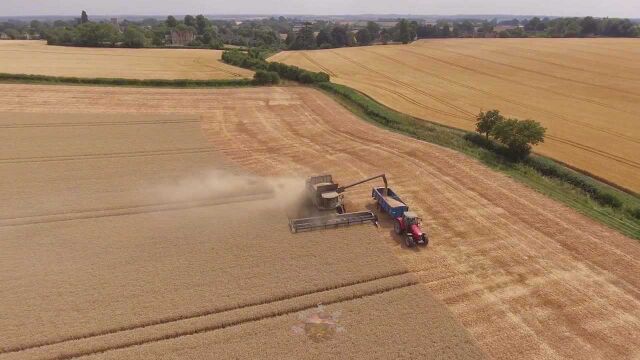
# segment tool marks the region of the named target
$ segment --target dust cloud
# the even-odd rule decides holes
[[[263,177],[252,175],[234,173],[229,171],[216,169],[197,175],[186,177],[171,184],[166,184],[159,186],[153,190],[154,195],[167,202],[180,202],[203,201],[237,197],[248,197],[255,196],[263,200],[265,195],[276,200],[268,203],[276,207],[289,208],[300,203],[304,197],[305,178],[291,177]]]

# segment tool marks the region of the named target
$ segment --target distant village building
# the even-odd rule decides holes
[[[185,46],[187,45],[196,39],[196,35],[192,31],[186,30],[176,30],[172,30],[170,35],[171,45],[176,46]]]
[[[2,32],[1,34],[0,32],[0,40],[11,40],[11,39],[6,33]]]

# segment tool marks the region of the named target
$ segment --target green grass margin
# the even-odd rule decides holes
[[[492,169],[499,171],[537,191],[568,206],[589,217],[632,238],[640,240],[640,219],[631,213],[640,209],[640,197],[620,190],[586,175],[573,170],[549,158],[534,154],[530,156],[530,161],[544,164],[572,177],[583,180],[603,193],[613,195],[623,204],[618,208],[601,205],[578,187],[560,179],[544,176],[526,162],[514,163],[491,151],[466,140],[464,136],[472,133],[410,116],[389,108],[366,95],[347,86],[331,83],[321,83],[314,86],[329,95],[362,119],[380,127],[414,138],[458,151],[478,160]]]
[[[231,87],[247,87],[256,85],[252,79],[220,79],[202,80],[180,79],[135,79],[113,78],[90,78],[68,77],[41,75],[0,73],[0,82],[8,83],[47,84],[54,85],[58,84],[81,85],[123,86],[142,87],[190,88],[208,88]]]

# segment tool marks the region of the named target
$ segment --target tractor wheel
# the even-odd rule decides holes
[[[405,238],[405,243],[407,247],[412,248],[416,245],[414,240],[413,239],[411,235],[407,235]]]
[[[422,244],[423,246],[427,246],[429,242],[429,239],[427,235],[423,233],[422,236],[423,244]]]
[[[402,233],[402,229],[399,221],[396,220],[394,223],[394,232],[399,235]]]

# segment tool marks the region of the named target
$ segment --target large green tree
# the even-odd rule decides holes
[[[371,35],[368,29],[360,29],[356,34],[356,38],[358,45],[362,46],[367,45],[369,45],[372,41]]]
[[[285,40],[285,45],[288,47],[286,48],[291,48],[294,42],[296,37],[295,33],[291,30],[287,32],[287,36]]]
[[[593,35],[597,33],[598,31],[598,23],[593,17],[589,16],[587,16],[581,20],[580,25],[582,29],[581,30],[581,35],[585,36],[588,35]]]
[[[310,25],[306,25],[301,29],[300,29],[293,42],[290,47],[293,50],[299,50],[316,49],[316,41],[313,29]]]
[[[392,34],[385,28],[383,28],[380,33],[380,39],[383,44],[386,45],[392,40]]]
[[[87,14],[85,10],[82,10],[81,14],[80,23],[80,24],[84,24],[90,21]]]
[[[350,43],[349,32],[347,28],[343,26],[334,26],[331,32],[331,35],[334,47],[343,47],[351,45]]]
[[[487,112],[481,112],[476,118],[476,131],[481,134],[484,134],[488,138],[494,127],[500,122],[504,120],[504,118],[498,110],[491,110]]]
[[[195,26],[199,35],[203,35],[208,27],[212,26],[211,25],[210,21],[205,17],[202,15],[197,15],[195,19]]]
[[[379,36],[380,32],[381,29],[379,24],[375,22],[371,21],[368,21],[366,27],[369,33],[372,40],[373,41],[377,40]]]
[[[491,132],[494,138],[503,144],[508,148],[510,156],[514,159],[518,160],[523,159],[528,156],[533,146],[543,142],[546,130],[541,124],[533,120],[521,120],[509,118],[499,122],[494,126]]]
[[[146,38],[144,33],[138,26],[129,25],[123,34],[123,46],[133,48],[141,48],[145,46],[147,42],[147,38]]]
[[[411,32],[410,25],[409,21],[405,19],[401,19],[399,23],[397,25],[397,38],[396,40],[403,43],[403,44],[407,44],[413,40],[411,37]]]
[[[331,34],[328,29],[324,28],[319,31],[319,32],[316,38],[316,42],[318,47],[325,47],[332,46],[333,40]]]
[[[184,18],[184,24],[187,26],[195,28],[197,24],[196,23],[196,18],[191,15],[186,15]]]
[[[108,23],[96,23],[88,22],[77,27],[77,31],[78,37],[76,41],[78,45],[87,46],[114,46],[119,40],[119,33],[114,26]]]
[[[176,27],[178,24],[178,23],[177,19],[173,16],[169,15],[171,16],[168,16],[165,22],[166,22],[167,27],[172,28]]]

